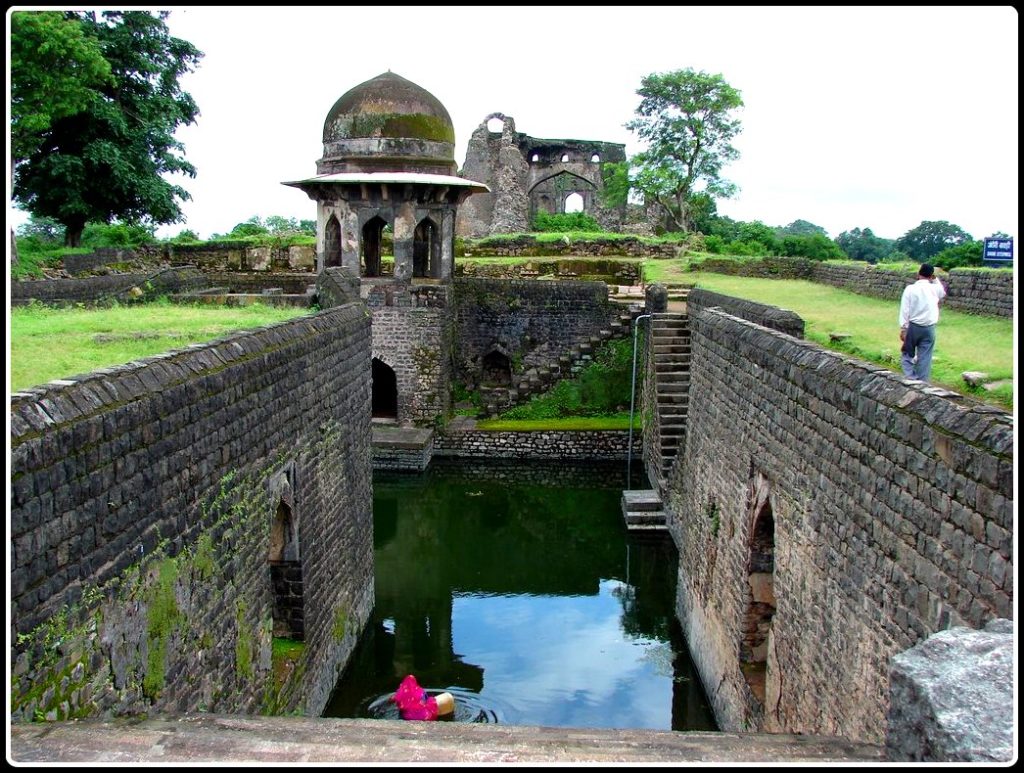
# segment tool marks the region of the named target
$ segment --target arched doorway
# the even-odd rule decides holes
[[[397,419],[397,379],[394,371],[389,365],[374,357],[371,364],[372,370],[372,418]]]
[[[333,267],[342,265],[341,247],[341,227],[336,217],[332,214],[328,219],[325,227],[324,240],[324,267]]]
[[[565,198],[563,206],[563,212],[567,214],[585,211],[584,210],[584,198],[579,192],[572,192]]]
[[[413,247],[413,277],[436,278],[440,277],[440,247],[439,232],[435,223],[429,218],[425,218],[417,226],[414,232]]]
[[[283,498],[278,502],[271,528],[268,559],[270,569],[272,593],[272,628],[274,636],[300,640],[304,639],[304,613],[302,568],[298,548],[297,525],[294,521],[291,507]]]
[[[361,252],[361,275],[365,277],[377,277],[381,275],[381,254],[383,230],[387,224],[385,220],[379,216],[375,216],[362,227]]]
[[[510,386],[512,382],[511,360],[504,354],[496,349],[485,355],[482,361],[481,384],[487,386]]]

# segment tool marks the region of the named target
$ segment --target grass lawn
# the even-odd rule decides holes
[[[308,309],[257,304],[241,307],[198,305],[194,306],[157,302],[140,306],[125,306],[102,309],[73,308],[61,309],[36,304],[11,308],[10,313],[10,388],[12,392],[56,379],[72,377],[102,367],[120,364],[217,338],[237,330],[265,326],[310,313]]]
[[[685,273],[686,281],[709,290],[777,306],[795,312],[805,320],[805,337],[827,348],[845,352],[899,372],[898,301],[874,298],[803,280],[776,280],[729,276],[707,272]],[[1009,385],[990,391],[969,388],[960,375],[966,371],[986,372],[993,381],[1014,378],[1014,345],[1013,322],[1007,318],[972,315],[949,309],[941,309],[932,372],[932,383],[1013,410],[1013,387]],[[849,338],[841,342],[831,342],[829,333],[850,333]]]

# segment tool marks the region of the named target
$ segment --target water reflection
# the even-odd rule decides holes
[[[677,556],[669,538],[645,539],[627,535],[620,509],[621,471],[604,465],[492,465],[480,469],[434,462],[426,475],[376,475],[374,482],[376,608],[371,621],[326,710],[325,716],[391,716],[387,698],[410,672],[430,692],[449,691],[456,696],[456,720],[565,727],[689,729],[715,729],[714,720],[672,613]],[[562,479],[556,486],[545,481],[555,474]]]

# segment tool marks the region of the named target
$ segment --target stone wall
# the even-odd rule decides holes
[[[298,709],[319,714],[373,606],[369,359],[371,327],[363,305],[355,303],[303,318],[13,394],[11,405],[11,715],[16,719],[187,711],[248,712]],[[280,685],[272,668],[273,591],[269,566],[275,530],[285,558],[296,558],[301,566],[305,649],[290,682]]]
[[[878,743],[884,739],[890,658],[929,635],[955,624],[979,628],[997,617],[1012,617],[1014,500],[1012,415],[939,389],[911,383],[893,372],[748,323],[717,310],[705,309],[691,315],[692,351],[689,413],[684,460],[673,469],[665,496],[671,530],[680,553],[677,613],[722,729],[837,735]]]
[[[587,341],[617,318],[620,308],[608,300],[608,288],[603,282],[468,279],[455,279],[454,294],[456,309],[456,353],[455,375],[467,383],[475,383],[480,375],[482,358],[496,350],[512,362],[513,378],[531,368],[555,362],[576,343]]]
[[[632,285],[641,283],[641,266],[639,262],[607,259],[591,259],[577,260],[564,259],[560,260],[536,260],[514,263],[480,263],[467,261],[457,262],[455,276],[484,278],[523,279],[538,277],[565,278],[579,279],[583,281],[600,281],[616,285]]]
[[[813,261],[802,258],[767,257],[760,259],[748,259],[708,258],[695,265],[691,269],[742,276],[788,279],[803,279],[833,286],[861,294],[898,301],[904,288],[916,280],[916,270],[895,271],[866,264],[850,264]],[[939,277],[946,287],[948,294],[942,306],[974,314],[1013,317],[1013,271],[967,268],[955,268],[947,273],[940,271]]]
[[[195,291],[207,285],[207,279],[193,266],[180,266],[143,273],[120,274],[70,279],[51,279],[14,281],[10,283],[12,305],[22,305],[32,300],[53,304],[72,303],[98,303],[115,300],[122,302],[133,299],[127,292],[135,287],[143,291],[143,297],[153,297],[163,294]]]
[[[692,311],[713,306],[718,307],[727,313],[797,338],[804,338],[804,320],[794,312],[771,305],[759,303],[709,291],[699,288],[692,288],[687,295],[687,309]]]
[[[627,460],[629,446],[629,430],[599,430],[577,431],[560,430],[524,431],[458,430],[438,434],[435,439],[433,452],[434,458],[443,457],[513,460]],[[633,431],[633,458],[639,459],[641,454],[641,432]]]
[[[78,274],[120,264],[163,262],[195,265],[207,271],[285,271],[315,273],[316,247],[312,244],[277,247],[267,246],[254,246],[248,241],[227,239],[193,244],[171,244],[147,245],[135,248],[98,248],[91,253],[64,256],[62,260],[65,268],[69,273]]]
[[[674,258],[680,255],[681,245],[672,243],[649,243],[635,237],[603,238],[596,235],[592,238],[572,238],[566,237],[553,241],[540,241],[536,236],[529,234],[518,234],[511,236],[492,236],[477,243],[466,245],[466,254],[502,257],[528,257],[563,256],[607,257],[618,256],[664,258]]]

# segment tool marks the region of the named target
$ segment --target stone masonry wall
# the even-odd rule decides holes
[[[357,302],[302,318],[14,394],[11,403],[11,715],[16,719],[189,711],[248,712],[299,709],[314,715],[321,711],[373,606],[369,361],[371,328],[363,305]],[[276,508],[288,501],[303,581],[305,649],[290,684],[277,684],[271,665],[272,595],[269,544]],[[282,694],[299,696],[282,706]]]
[[[444,457],[515,460],[627,460],[629,445],[629,430],[557,431],[506,431],[460,430],[438,434],[435,438],[433,453],[435,458]],[[641,432],[633,431],[633,457],[639,461],[641,453]]]
[[[207,280],[198,270],[190,266],[180,266],[142,273],[119,274],[71,279],[52,279],[11,281],[11,301],[13,305],[20,305],[35,300],[47,303],[93,303],[116,299],[120,301],[131,300],[127,293],[132,287],[139,287],[147,296],[193,291],[207,285]]]
[[[533,367],[553,362],[576,343],[588,340],[617,317],[618,308],[608,301],[608,286],[601,282],[473,279],[455,279],[457,364],[455,374],[470,383],[479,376],[481,359],[492,351],[498,350],[512,362],[513,377]]]
[[[804,320],[792,311],[769,305],[721,294],[698,288],[694,288],[689,291],[687,298],[687,308],[691,310],[716,306],[728,313],[797,338],[804,338]]]
[[[991,619],[1013,616],[1013,416],[936,388],[914,384],[889,371],[708,309],[691,314],[692,370],[685,460],[674,468],[666,497],[670,528],[680,553],[677,613],[722,729],[838,735],[879,744],[884,740],[890,658],[933,633],[955,624],[981,628]],[[751,612],[765,611],[752,605],[754,589],[773,606],[759,697],[754,673],[740,668],[740,647]],[[754,551],[752,530],[756,516],[775,527],[769,532],[770,550],[761,541]],[[755,553],[769,574],[753,575]]]

